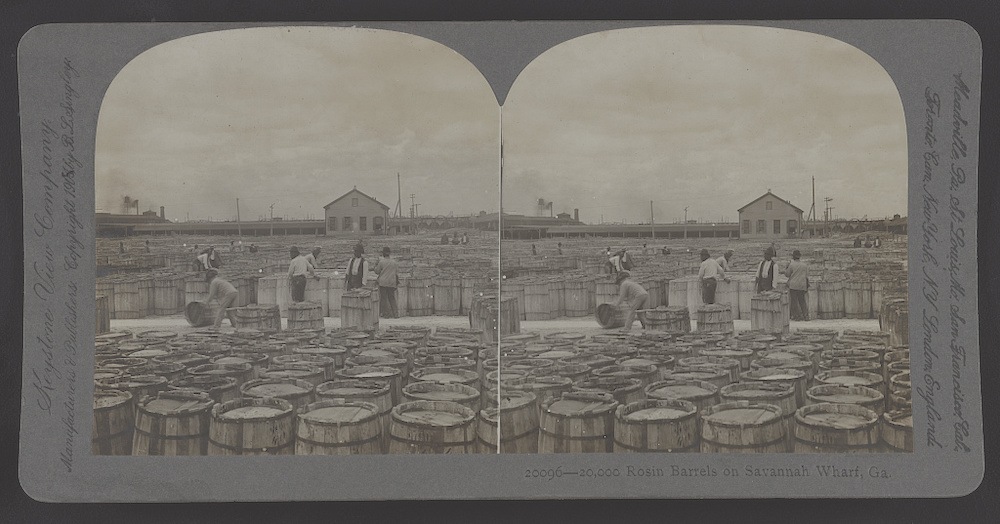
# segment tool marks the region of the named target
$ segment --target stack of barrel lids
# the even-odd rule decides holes
[[[390,328],[376,334],[348,329],[329,331],[321,328],[279,332],[243,329],[231,334],[209,331],[180,335],[170,331],[112,332],[95,337],[96,352],[93,449],[94,454],[173,455],[348,454],[395,453],[495,453],[500,443],[496,437],[498,425],[503,436],[538,419],[535,404],[485,396],[480,372],[496,354],[496,345],[483,344],[475,330],[411,327]]]
[[[538,452],[734,452],[743,453],[912,451],[912,427],[907,348],[890,346],[890,333],[812,329],[786,333],[755,331],[741,333],[648,331],[587,336],[571,333],[501,335],[500,357],[484,361],[485,385],[505,398],[527,403],[526,394],[532,395],[538,411]],[[523,453],[525,436],[523,431],[517,434]]]

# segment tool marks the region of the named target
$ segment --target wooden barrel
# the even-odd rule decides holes
[[[292,404],[293,409],[297,410],[302,407],[315,401],[315,385],[307,381],[290,378],[272,378],[268,379],[259,379],[248,381],[240,386],[240,393],[243,398],[279,398],[287,401]]]
[[[613,306],[612,304],[604,303],[597,306],[595,313],[595,319],[600,326],[605,329],[611,329],[625,326],[624,325],[625,320],[622,308]]]
[[[378,329],[378,310],[376,309],[372,291],[367,289],[354,289],[343,292],[341,300],[341,327],[346,328],[354,328],[364,331],[373,331]]]
[[[881,451],[881,434],[880,417],[873,411],[857,404],[823,403],[804,406],[798,409],[795,416],[794,449],[795,453],[876,453]]]
[[[432,290],[434,315],[457,316],[461,314],[462,296],[462,279],[439,276],[433,280]]]
[[[617,364],[608,366],[592,371],[593,375],[598,378],[611,377],[619,377],[638,378],[643,387],[657,380],[661,374],[659,368],[654,364],[644,364],[637,362],[626,365],[621,365]],[[622,359],[626,362],[631,359]]]
[[[752,298],[756,293],[756,285],[751,278],[742,278],[732,281],[738,282],[739,304],[739,318],[742,320],[752,320]],[[809,295],[815,295],[815,293],[809,293]]]
[[[195,278],[187,279],[185,283],[185,303],[200,302],[207,300],[209,289],[209,283],[204,280],[204,278],[198,277]]]
[[[797,406],[802,406],[806,405],[807,376],[805,372],[801,370],[785,368],[760,368],[741,373],[741,382],[758,382],[787,384],[793,386],[795,390],[796,402]]]
[[[163,364],[168,363],[176,363],[182,365],[187,368],[209,363],[211,357],[188,350],[176,350],[164,355],[152,357],[151,363]]]
[[[165,391],[153,396],[144,396],[137,404],[132,454],[139,456],[198,456],[207,454],[208,433],[210,422],[210,410],[215,403],[207,393]]]
[[[236,326],[236,330],[248,330],[253,329],[265,332],[273,332],[280,331],[281,327],[281,320],[280,311],[277,305],[265,305],[251,304],[246,306],[236,308],[235,312]]]
[[[119,281],[113,283],[114,292],[112,296],[114,301],[114,309],[113,314],[115,319],[134,319],[141,318],[139,300],[139,285],[137,280],[130,280],[128,281]]]
[[[619,404],[624,405],[633,403],[645,399],[644,385],[639,378],[619,376],[606,376],[604,377],[593,377],[576,382],[573,386],[573,391],[592,392],[597,392],[610,394]]]
[[[328,316],[329,308],[329,295],[328,290],[330,278],[318,272],[317,278],[307,278],[306,285],[303,297],[305,301],[319,306],[319,311],[318,318],[322,318]],[[339,277],[332,280],[340,280]]]
[[[102,296],[106,297],[106,301],[109,319],[115,319],[116,318],[114,295],[114,283],[101,278],[97,280],[95,288],[96,296]]]
[[[691,332],[690,318],[688,308],[684,306],[670,306],[668,307],[660,307],[643,311],[646,319],[647,329],[654,330],[676,332]]]
[[[110,332],[110,324],[111,316],[109,308],[109,301],[107,296],[103,295],[97,295],[95,301],[95,334],[100,334]]]
[[[155,375],[126,375],[117,378],[101,380],[97,384],[98,389],[107,389],[124,391],[132,394],[132,401],[130,405],[133,410],[133,418],[134,416],[134,409],[137,401],[146,395],[155,395],[159,392],[167,389],[167,380],[163,377]]]
[[[222,403],[239,398],[239,384],[236,378],[218,375],[204,375],[202,376],[183,376],[168,382],[168,391],[202,392],[208,394],[211,399],[217,403]]]
[[[645,388],[646,398],[657,400],[669,400],[673,399],[689,401],[701,412],[708,407],[719,403],[719,387],[709,382],[690,380],[667,379],[649,385]]]
[[[479,389],[460,383],[448,383],[430,382],[424,381],[409,384],[402,389],[404,401],[408,402],[417,400],[446,401],[454,402],[476,411],[480,410],[481,404],[480,393]]]
[[[194,327],[202,327],[212,325],[216,319],[217,310],[215,306],[210,304],[195,301],[187,304],[184,310],[185,318],[190,325]]]
[[[848,280],[843,282],[844,304],[844,316],[847,318],[859,319],[866,318],[873,318],[872,309],[872,280]]]
[[[489,278],[474,276],[464,275],[460,278],[461,284],[461,308],[459,314],[464,315],[468,314],[474,298],[486,295],[498,295],[496,288],[497,286],[495,282],[491,282]]]
[[[741,372],[751,369],[751,363],[754,357],[754,351],[749,349],[742,349],[733,347],[729,348],[723,348],[708,348],[699,351],[699,357],[708,357],[729,358],[737,361]]]
[[[408,316],[431,316],[434,312],[434,291],[433,287],[434,279],[430,277],[422,277],[411,276],[406,282],[406,307]]]
[[[698,307],[696,321],[697,331],[704,332],[734,333],[734,328],[731,306],[725,304],[706,304]]]
[[[817,282],[816,289],[818,304],[817,316],[821,319],[835,319],[844,317],[844,292],[843,281],[835,280],[826,280]]]
[[[881,374],[861,371],[832,370],[823,372],[817,374],[815,378],[817,384],[822,385],[865,386],[876,390],[884,395],[887,394],[887,388],[882,378]]]
[[[274,365],[282,367],[287,366],[303,365],[307,366],[318,367],[323,370],[323,381],[333,380],[335,377],[335,372],[336,366],[333,358],[315,354],[301,353],[286,355],[277,355],[271,359]]]
[[[435,382],[441,384],[462,384],[478,390],[479,384],[479,375],[474,371],[466,369],[433,366],[431,367],[426,367],[415,370],[410,375],[411,383],[422,382]]]
[[[298,411],[295,441],[295,455],[341,455],[378,454],[382,452],[382,425],[378,406],[368,402],[350,401],[343,399],[330,399],[307,404]]]
[[[511,454],[536,453],[538,449],[539,415],[534,394],[526,391],[518,395],[506,395],[498,399],[499,407],[487,407],[478,413],[477,422],[478,452],[486,454],[499,452]]]
[[[900,396],[909,396],[911,389],[911,374],[907,372],[890,375],[890,384],[889,389],[891,393]]]
[[[353,379],[349,380],[339,379],[322,383],[315,389],[318,400],[333,399],[342,399],[355,401],[368,402],[378,406],[379,418],[382,429],[381,431],[382,437],[381,447],[383,453],[388,451],[389,424],[393,401],[391,395],[391,387],[389,382],[385,382]]]
[[[708,382],[720,388],[731,383],[731,376],[728,370],[718,368],[711,366],[696,366],[687,367],[681,366],[677,366],[669,372],[665,380],[674,380],[691,381]]]
[[[565,307],[564,308],[564,314],[568,317],[584,317],[589,315],[592,310],[590,303],[592,292],[588,292],[588,281],[572,279],[565,282],[563,291]]]
[[[621,358],[615,361],[616,365],[628,368],[629,367],[645,370],[651,365],[656,368],[656,373],[646,380],[646,384],[656,381],[665,379],[674,368],[678,360],[673,355],[656,353],[644,353],[635,357],[627,357]]]
[[[674,369],[695,369],[699,366],[704,366],[724,370],[729,373],[729,383],[739,382],[739,376],[741,371],[741,367],[739,361],[727,357],[707,356],[687,357],[678,360]]]
[[[273,398],[242,398],[212,406],[209,432],[208,455],[294,455],[295,413],[291,404],[285,400]]]
[[[759,369],[764,368],[797,370],[802,371],[805,375],[805,381],[807,384],[811,382],[813,377],[813,363],[807,360],[791,359],[786,360],[773,358],[763,358],[752,361],[751,369]]]
[[[788,294],[775,291],[771,291],[753,295],[751,299],[751,330],[767,333],[787,333],[789,324],[789,309]]]
[[[238,386],[254,378],[253,366],[249,363],[232,363],[230,364],[206,364],[188,368],[189,375],[198,376],[226,376],[236,379]]]
[[[551,294],[550,286],[548,282],[526,282],[524,285],[524,301],[523,305],[525,314],[525,319],[529,321],[542,320],[549,320],[556,317],[552,313],[553,308],[550,304]]]
[[[389,454],[471,454],[475,452],[477,434],[475,421],[476,413],[472,410],[453,402],[441,401],[414,401],[400,404],[393,407],[391,414],[389,446]]]
[[[392,402],[394,406],[402,401],[402,383],[400,370],[395,368],[379,366],[354,366],[356,367],[336,370],[335,373],[338,379],[353,379],[382,381],[389,384]]]
[[[324,322],[321,304],[313,302],[294,302],[288,306],[287,328],[291,331],[310,329],[324,329]]]
[[[624,405],[619,405],[615,412],[614,437],[614,453],[655,452],[697,452],[699,447],[697,407],[693,403],[682,400],[661,400],[646,399]]]
[[[296,364],[279,365],[275,364],[260,373],[260,378],[265,379],[295,379],[309,382],[315,386],[325,382],[325,371],[323,368],[303,363],[294,363]]]
[[[739,280],[729,279],[731,280],[718,280],[715,296],[715,303],[718,305],[725,305],[730,307],[732,320],[740,318],[740,284]]]
[[[704,453],[782,453],[787,451],[787,436],[781,416],[782,412],[779,407],[769,404],[744,401],[735,401],[717,404],[706,408],[701,414],[701,441],[700,450]]]
[[[92,436],[92,455],[131,455],[134,426],[134,411],[132,394],[126,391],[107,389],[95,389],[94,394]]]
[[[187,371],[184,365],[176,363],[163,363],[151,362],[145,365],[125,369],[125,373],[131,375],[154,375],[164,377],[168,382],[181,377],[187,375]]]
[[[786,437],[785,441],[786,451],[792,451],[792,436],[794,428],[794,416],[798,406],[794,387],[787,384],[754,382],[727,385],[720,390],[721,402],[745,401],[755,404],[768,404],[780,407],[782,423]]]
[[[825,385],[818,385],[807,389],[808,404],[831,403],[852,404],[859,405],[874,411],[880,416],[884,411],[885,399],[883,394],[875,389],[863,386]]]
[[[348,348],[338,345],[326,345],[322,346],[316,345],[310,345],[308,346],[297,347],[292,350],[292,355],[314,355],[326,357],[333,359],[334,363],[335,369],[343,368],[346,364],[346,360],[348,355]]]
[[[328,307],[326,316],[333,317],[341,317],[343,287],[344,281],[339,278],[332,278],[327,280],[327,301]],[[405,316],[406,312],[406,304],[405,285],[401,285],[397,290],[397,309],[400,316]]]
[[[544,402],[541,410],[538,453],[609,453],[613,451],[614,411],[618,404],[610,394],[586,392],[570,392]]]
[[[889,451],[896,452],[913,452],[913,423],[912,410],[908,409],[903,409],[884,413],[881,417],[881,427],[882,439]]]

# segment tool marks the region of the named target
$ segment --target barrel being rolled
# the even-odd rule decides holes
[[[392,408],[391,415],[389,453],[396,454],[475,454],[476,430],[475,420],[476,416],[474,411],[456,403],[444,401],[414,401],[400,404]]]
[[[164,391],[155,396],[144,396],[137,404],[132,454],[139,456],[201,456],[207,453],[210,410],[214,404],[207,393]]]
[[[606,303],[597,306],[595,314],[595,319],[602,328],[609,329],[623,327],[625,322],[624,312],[620,307],[616,307],[611,304]]]
[[[298,412],[295,445],[295,455],[338,455],[377,454],[381,453],[382,427],[378,405],[366,402],[350,401],[342,399],[331,399],[308,404],[302,407]]]
[[[563,394],[561,398],[551,399],[543,404],[541,411],[538,453],[609,453],[613,451],[614,411],[618,404],[609,393],[573,392]]]
[[[290,455],[294,453],[295,421],[295,413],[289,401],[272,398],[242,398],[213,406],[209,431],[208,455]]]
[[[217,312],[217,308],[207,303],[195,301],[187,304],[184,310],[185,318],[190,325],[194,327],[202,327],[212,325],[215,320]]]
[[[681,400],[660,400],[646,399],[618,407],[615,412],[614,439],[614,453],[649,452],[696,452],[699,446],[697,409],[693,403]]]

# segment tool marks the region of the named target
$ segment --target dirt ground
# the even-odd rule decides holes
[[[136,333],[153,330],[163,330],[175,332],[179,335],[201,331],[205,331],[211,329],[205,327],[195,328],[188,324],[183,314],[165,316],[154,316],[137,319],[131,319],[111,320],[111,331],[127,330]],[[422,317],[407,317],[396,319],[380,319],[380,328],[384,329],[396,326],[415,326],[439,328],[469,328],[468,318],[464,316],[426,316]],[[325,328],[329,330],[341,328],[340,318],[327,316],[324,320]],[[224,333],[235,331],[228,320],[223,320],[220,331]],[[287,319],[282,318],[282,328],[287,327]]]

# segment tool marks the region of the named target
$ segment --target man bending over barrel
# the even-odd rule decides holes
[[[218,302],[219,308],[214,323],[213,327],[217,329],[221,327],[222,319],[227,316],[226,310],[233,305],[237,298],[238,292],[236,288],[228,281],[218,276],[218,270],[213,268],[208,270],[206,274],[206,280],[209,284],[209,294],[206,303],[210,303],[214,300]],[[235,329],[235,323],[232,318],[228,318]]]
[[[643,329],[647,328],[644,314],[636,311],[645,307],[648,297],[648,292],[639,284],[631,279],[630,271],[624,270],[617,273],[616,280],[616,284],[620,284],[620,291],[619,296],[613,304],[614,308],[625,307],[625,321],[623,330],[627,331],[631,330],[632,325],[637,316]]]
[[[711,258],[709,251],[706,249],[702,249],[700,255],[702,262],[699,269],[699,281],[701,285],[703,302],[706,304],[715,304],[715,296],[719,280],[727,279],[723,270],[716,259]]]

